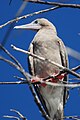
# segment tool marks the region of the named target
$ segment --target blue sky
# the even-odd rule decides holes
[[[30,17],[29,17],[26,19],[21,20],[17,23],[15,24],[18,25],[28,23],[37,18],[42,18],[42,17],[46,18],[52,22],[56,27],[57,28],[58,36],[62,39],[66,46],[68,46],[77,51],[80,52],[80,35],[77,33],[80,33],[80,9],[65,8],[61,8],[56,10],[41,14]],[[5,120],[6,119],[1,117],[5,114],[12,115],[10,114],[15,115],[15,114],[9,111],[12,107],[13,108],[20,111],[22,114],[26,116],[28,120],[37,120],[35,119],[41,120],[43,119],[38,109],[38,108],[34,102],[34,99],[27,85],[1,85],[0,88],[0,118],[1,120]],[[13,29],[10,34],[5,45],[5,46],[20,62],[25,69],[27,72],[28,70],[27,57],[28,56],[24,54],[13,50],[12,51],[11,44],[17,45],[15,46],[28,50],[29,45],[31,41],[36,33],[32,31],[28,30],[15,30]],[[12,5],[9,5],[9,1],[1,0],[0,3],[0,24],[2,24],[14,18],[16,14],[22,3],[22,0],[13,0],[11,4]],[[76,89],[70,91],[70,97],[65,107],[65,115],[80,115],[80,103],[79,105],[80,99],[80,91],[77,87]],[[0,81],[16,81],[16,80],[13,76],[17,75],[22,77],[22,76],[19,72],[7,64],[1,61],[0,62]],[[48,8],[51,6],[45,5],[41,5],[30,3],[28,3],[26,7],[20,16],[23,15],[43,9]],[[80,64],[80,61],[70,56],[69,57],[70,68],[72,68]],[[9,25],[8,25],[1,29],[0,30],[0,43],[1,43],[9,27]],[[9,59],[9,57],[2,51],[1,50],[0,55],[5,57]],[[79,1],[77,0],[72,0],[70,1],[68,0],[68,3],[79,3]]]

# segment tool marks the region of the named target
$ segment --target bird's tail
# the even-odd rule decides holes
[[[63,120],[63,111],[57,110],[56,114],[54,116],[53,120]]]

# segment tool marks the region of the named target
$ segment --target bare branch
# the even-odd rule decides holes
[[[80,65],[77,66],[71,69],[74,71],[78,70],[79,68],[80,70]]]
[[[22,120],[27,120],[26,117],[25,117],[18,111],[14,109],[10,109],[10,111],[17,113],[19,115],[19,117],[15,117],[15,116],[4,115],[3,117],[5,117],[5,118],[12,118],[12,119],[20,120],[21,117]],[[20,117],[20,118],[19,117]]]
[[[79,80],[80,82],[80,78],[70,78],[67,80]]]
[[[24,69],[19,62],[15,57],[11,55],[9,51],[3,47],[2,46],[1,44],[0,47],[0,48],[4,50],[7,55],[10,55],[8,56],[12,58],[12,61],[13,59],[16,63],[16,64],[13,62],[7,59],[5,59],[5,58],[0,56],[0,60],[2,60],[6,62],[12,66],[14,67],[22,73],[20,74],[22,74],[27,78],[25,79],[29,81],[30,77],[30,76],[27,72],[26,73]]]
[[[14,25],[15,27],[16,22],[13,22],[8,28],[5,35],[4,36],[3,40],[1,42],[2,45],[4,46],[8,40],[8,38],[10,34],[13,29]],[[23,2],[17,12],[15,16],[15,18],[20,16],[24,9],[25,9],[27,2]],[[1,50],[0,49],[0,51],[1,51]]]
[[[20,120],[20,118],[13,116],[5,115],[2,117],[13,119]]]
[[[13,82],[0,82],[0,85],[10,85],[13,84],[11,85],[18,84],[27,84],[29,82],[25,81],[17,81]]]
[[[11,4],[12,0],[10,0],[9,2],[9,6]]]
[[[14,22],[16,22],[22,19],[26,19],[24,18],[30,17],[34,15],[41,14],[42,13],[51,11],[62,7],[68,7],[75,8],[79,8],[80,10],[80,5],[78,4],[66,4],[55,2],[50,2],[46,1],[48,2],[44,1],[34,1],[36,0],[32,1],[34,0],[29,0],[30,1],[28,2],[33,2],[38,3],[51,5],[55,5],[57,7],[53,7],[46,9],[42,10],[28,14],[20,17],[18,17],[5,23],[1,25],[0,24],[0,28],[1,28],[5,26]],[[29,1],[27,0],[25,0],[25,1]]]
[[[17,16],[20,16],[21,12],[22,12],[26,5],[24,2],[18,11],[16,15],[16,18],[5,23],[1,25],[0,24],[0,28],[1,28],[9,24],[14,23],[12,26],[14,26],[15,22],[19,21],[20,20],[28,17],[31,16],[35,15],[46,12],[57,9],[63,7],[67,7],[76,8],[80,8],[80,5],[78,4],[66,4],[55,2],[50,2],[46,1],[48,2],[42,1],[40,1],[38,2],[38,0],[25,0],[23,1],[28,1],[32,2],[36,1],[35,2],[37,1],[38,3],[40,2],[41,4],[45,4],[54,5],[57,7],[47,8],[49,9],[40,10],[40,11],[29,14],[19,17]],[[3,46],[5,44],[6,40],[6,39],[8,36],[13,27],[10,26],[10,27],[3,41],[2,42]]]
[[[0,60],[2,60],[12,66],[19,70],[20,70],[20,67],[13,62],[7,59],[5,59],[5,58],[0,56]]]
[[[1,25],[0,24],[0,28],[2,28],[9,24],[14,23],[12,22],[17,22],[22,19],[24,19],[28,17],[32,17],[31,16],[43,13],[54,10],[59,8],[61,7],[55,6],[57,7],[53,7],[46,9],[35,12],[29,14],[19,17],[18,17],[7,22]]]
[[[64,71],[62,72],[68,72],[66,73],[71,74],[79,78],[80,78],[80,75],[77,73],[59,64],[54,62],[55,61],[52,61],[48,59],[46,59],[37,55],[30,52],[24,50],[16,47],[13,45],[11,45],[14,50],[22,52],[36,58],[42,61],[46,61],[58,67]]]
[[[80,116],[65,116],[62,118],[67,119],[78,120],[80,120]]]
[[[20,17],[18,17],[7,22],[1,25],[0,24],[0,28],[4,28],[3,27],[14,22],[18,22],[19,20],[24,19],[28,17],[30,17],[34,15],[41,14],[42,13],[51,11],[62,7],[66,7],[79,8],[80,10],[80,5],[78,4],[66,4],[54,2],[50,2],[40,1],[34,1],[36,0],[32,1],[34,0],[30,0],[28,1],[30,2],[37,2],[35,3],[39,2],[38,3],[40,2],[42,4],[46,4],[55,5],[57,7],[53,7],[46,9],[42,10],[28,14]],[[26,0],[23,1],[27,1],[29,0]]]
[[[14,76],[14,78],[15,78],[22,81],[26,81],[26,79],[18,76]],[[31,76],[31,75],[30,74],[30,76]]]
[[[0,44],[0,49],[1,49],[14,61],[21,69],[22,66],[21,65],[15,57],[6,49]]]
[[[22,13],[25,8],[26,8],[27,4],[28,3],[24,1],[18,10],[15,17],[19,17]]]
[[[66,47],[68,54],[78,60],[80,60],[80,53],[77,51],[71,48],[66,46]]]
[[[18,114],[21,119],[23,120],[27,120],[26,117],[25,117],[18,111],[14,109],[10,109],[10,111],[12,111]]]
[[[76,8],[80,9],[80,4],[67,4],[56,2],[52,2],[40,0],[25,0],[23,1],[28,1],[29,2],[42,4],[48,5],[52,5],[56,6],[63,7]]]

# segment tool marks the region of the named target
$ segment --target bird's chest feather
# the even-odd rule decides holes
[[[60,56],[58,43],[55,41],[54,40],[53,35],[50,39],[48,35],[47,34],[44,38],[44,34],[43,36],[40,36],[38,40],[38,37],[35,37],[35,40],[33,42],[33,50],[34,54],[38,55],[39,56],[44,57],[46,59],[50,59],[50,60],[58,63],[61,64],[61,60]],[[34,62],[34,67],[35,73],[34,71],[35,75],[37,75],[39,77],[45,77],[49,75],[52,75],[54,73],[58,73],[59,69],[60,68],[58,68],[53,65],[49,63],[45,60],[44,62],[38,59],[33,58],[35,59],[33,60]]]

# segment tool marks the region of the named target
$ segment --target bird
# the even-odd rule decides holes
[[[56,28],[48,19],[44,18],[38,18],[34,20],[31,23],[23,25],[16,26],[13,28],[18,29],[23,29],[27,30],[27,29],[36,31],[36,34],[33,39],[31,43],[30,42],[29,50],[30,52],[35,54],[46,59],[45,61],[42,61],[36,58],[31,57],[33,56],[28,56],[29,66],[30,73],[37,78],[38,78],[42,79],[47,77],[51,75],[55,75],[60,73],[59,72],[62,70],[60,68],[48,62],[47,60],[50,60],[55,62],[65,67],[68,67],[69,65],[68,61],[68,57],[67,53],[66,48],[62,40],[58,37]],[[34,87],[37,94],[46,113],[51,119],[52,120],[62,120],[62,119],[64,115],[64,107],[68,98],[68,92],[67,88],[63,87],[52,86],[41,84],[35,84]],[[68,81],[67,75],[64,75],[64,76],[58,79],[51,79],[53,83],[59,83],[62,81],[64,81],[66,84]]]

